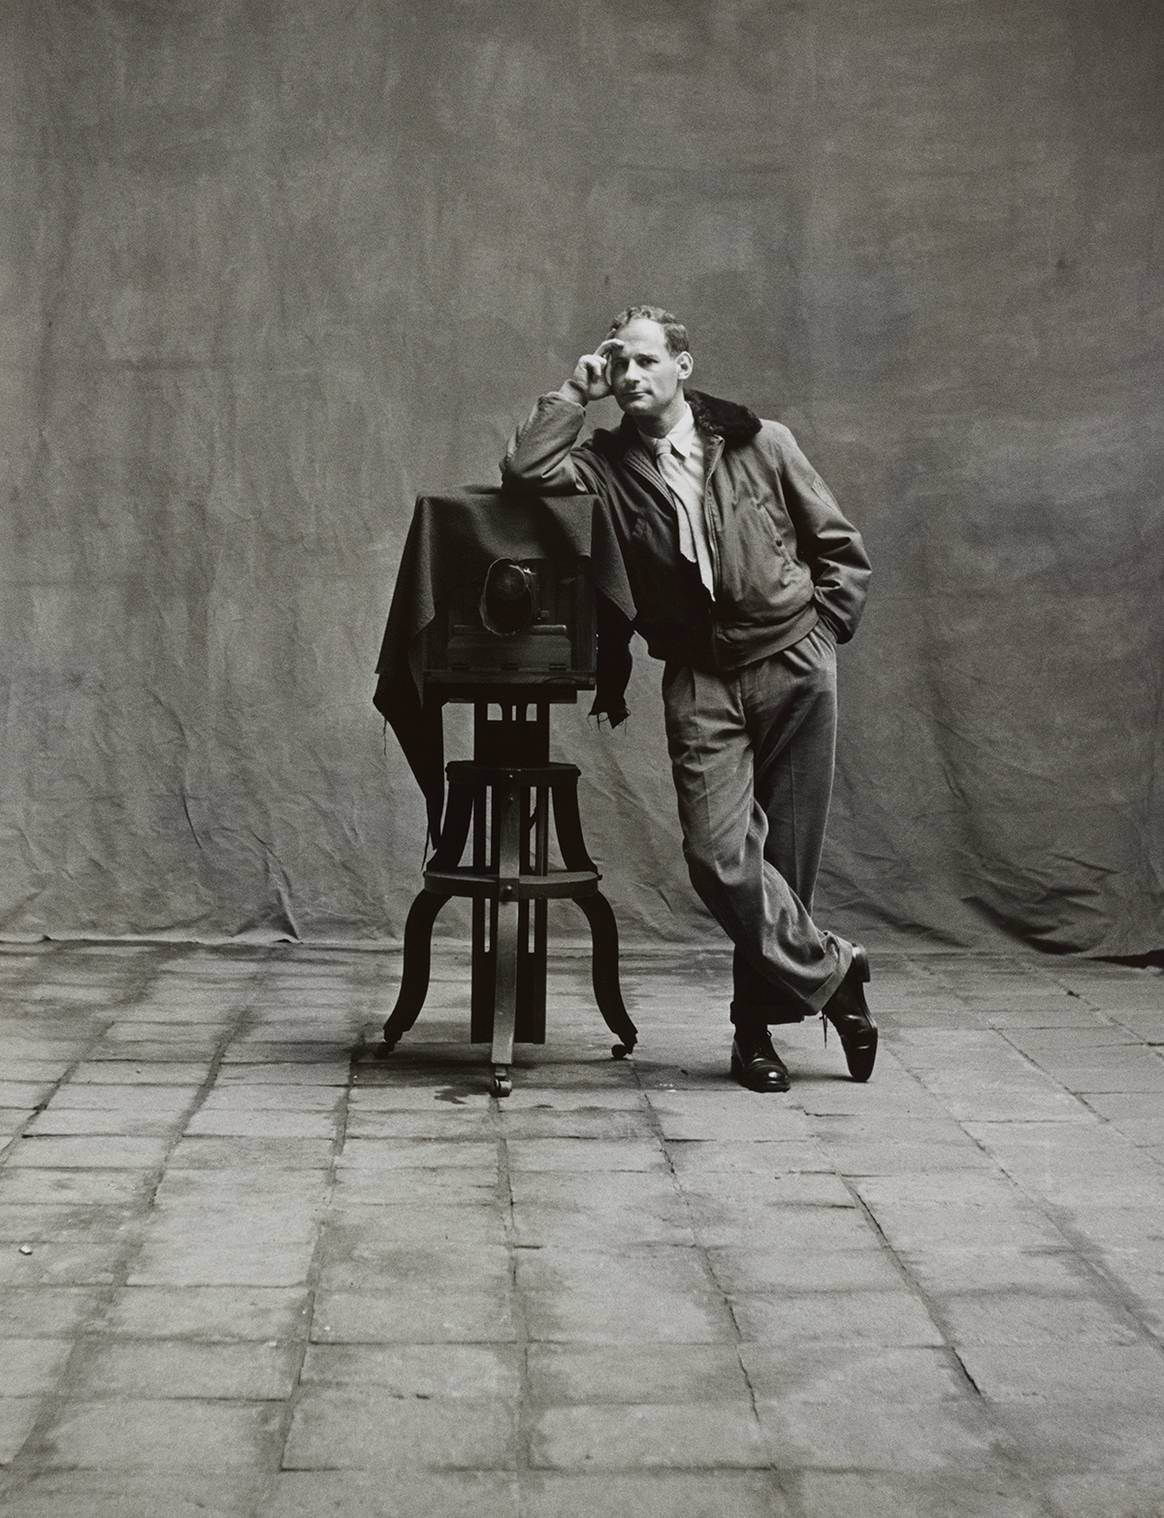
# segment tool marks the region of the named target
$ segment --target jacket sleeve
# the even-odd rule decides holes
[[[502,484],[526,486],[547,494],[589,493],[596,490],[594,471],[574,451],[585,417],[585,407],[555,393],[540,396],[530,415],[509,440],[501,464]]]
[[[786,427],[772,423],[781,457],[781,471],[786,507],[795,528],[800,555],[810,568],[814,584],[814,597],[818,614],[840,644],[847,641],[854,635],[864,606],[871,569],[861,535],[841,511],[836,500]]]

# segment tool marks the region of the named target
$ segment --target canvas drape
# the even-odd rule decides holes
[[[1164,11],[1137,3],[679,0],[406,5],[396,0],[183,0],[168,5],[24,0],[1,13],[0,242],[0,934],[392,940],[418,885],[424,805],[370,705],[376,656],[414,497],[495,475],[504,439],[538,392],[557,384],[628,300],[663,301],[689,322],[699,384],[787,422],[866,538],[875,573],[864,627],[842,654],[839,777],[817,915],[852,937],[1141,955],[1164,945],[1164,481],[1160,55]],[[587,836],[628,939],[717,941],[683,874],[653,667],[639,649],[625,726],[611,734],[573,708],[554,715],[557,751],[581,763]]]

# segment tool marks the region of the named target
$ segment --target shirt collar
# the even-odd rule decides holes
[[[648,453],[656,458],[669,447],[671,451],[685,459],[691,451],[695,440],[695,421],[691,406],[687,403],[678,423],[662,438],[656,438],[640,432],[641,445]]]

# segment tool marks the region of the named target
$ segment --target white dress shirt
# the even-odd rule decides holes
[[[698,567],[701,580],[710,595],[714,598],[714,571],[704,510],[704,499],[706,486],[704,448],[689,403],[676,426],[661,439],[640,433],[641,446],[661,475],[676,508],[681,554]]]

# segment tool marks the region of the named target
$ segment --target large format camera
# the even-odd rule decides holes
[[[481,583],[455,586],[425,633],[424,679],[442,695],[446,688],[473,686],[473,695],[548,696],[554,686],[572,690],[594,687],[596,668],[595,597],[585,565],[541,559],[498,559],[489,566]]]

